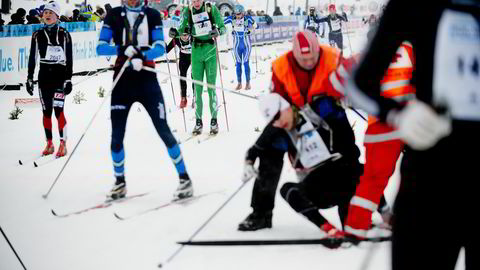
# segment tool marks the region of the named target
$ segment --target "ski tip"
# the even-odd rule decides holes
[[[22,161],[20,159],[19,161],[18,159],[19,165],[23,165]]]
[[[38,165],[34,160],[33,165],[34,163],[34,167],[38,167]]]
[[[114,216],[119,220],[124,220],[124,218],[123,218],[116,213],[114,213]]]
[[[57,213],[52,209],[51,208],[51,212],[53,215],[58,217]]]

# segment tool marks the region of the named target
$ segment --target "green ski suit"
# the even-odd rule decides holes
[[[207,83],[216,86],[217,64],[216,49],[214,41],[209,32],[211,30],[216,28],[222,36],[226,31],[222,16],[217,7],[213,5],[209,8],[205,4],[198,10],[191,6],[183,9],[178,30],[179,34],[181,35],[190,29],[192,37],[192,76],[194,80],[203,81],[206,73]],[[202,92],[203,94],[203,85],[199,84],[195,84],[196,102],[196,119],[202,119],[203,107]],[[212,120],[217,118],[217,97],[215,88],[208,88],[209,104]]]

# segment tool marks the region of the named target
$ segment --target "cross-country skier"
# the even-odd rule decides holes
[[[464,250],[464,269],[480,269],[480,260],[477,249],[478,235],[471,230],[475,228],[478,206],[478,159],[475,154],[480,152],[480,83],[480,0],[440,0],[436,2],[408,0],[390,0],[381,18],[378,29],[359,65],[347,85],[347,95],[353,103],[397,129],[400,137],[407,145],[400,169],[401,184],[394,206],[395,219],[393,223],[392,252],[392,270],[409,269],[456,269],[458,255]],[[400,44],[405,41],[411,42],[415,56],[415,67],[411,82],[416,89],[416,101],[405,104],[380,96],[382,88],[381,81]]]
[[[143,0],[127,0],[122,6],[112,9],[106,17],[101,31],[97,48],[97,55],[118,55],[114,68],[114,77],[121,76],[112,92],[111,103],[111,112],[112,132],[111,151],[116,179],[115,185],[108,196],[111,199],[118,199],[124,197],[127,191],[124,172],[125,154],[123,143],[127,119],[130,108],[134,102],[139,102],[144,106],[152,121],[157,132],[167,147],[168,153],[172,160],[179,175],[180,183],[174,194],[174,199],[182,199],[193,195],[193,187],[185,166],[181,151],[177,142],[171,132],[166,120],[166,109],[156,73],[141,69],[145,66],[155,68],[154,59],[164,54],[165,48],[162,23],[160,13],[154,9],[145,6]],[[118,74],[124,64],[129,65],[122,74]],[[112,38],[114,45],[110,44]]]
[[[241,5],[236,5],[234,11],[234,15],[226,17],[224,20],[225,24],[231,23],[233,29],[232,33],[234,41],[233,48],[236,64],[237,81],[238,83],[236,90],[240,90],[242,87],[242,64],[244,65],[246,82],[245,90],[251,89],[250,80],[250,69],[249,60],[252,49],[251,30],[259,27],[254,20],[251,15],[245,15],[245,8]]]
[[[319,20],[320,19],[316,13],[316,11],[315,7],[310,7],[308,15],[306,21],[305,19],[304,29],[307,29],[315,33],[321,37],[322,38],[324,38],[325,31],[324,22]],[[322,31],[320,35],[320,27]]]
[[[329,42],[331,46],[337,46],[343,53],[343,44],[342,25],[342,21],[348,22],[347,14],[344,11],[341,15],[336,13],[336,8],[335,4],[330,4],[328,8],[329,10],[329,15],[325,17],[319,19],[318,22],[326,22],[329,27]]]
[[[33,78],[38,55],[40,63],[38,77],[39,95],[42,106],[43,116],[43,122],[47,143],[42,155],[49,155],[54,153],[54,146],[52,140],[52,122],[51,117],[53,110],[57,119],[60,139],[60,145],[55,157],[61,157],[67,154],[66,142],[67,136],[66,126],[67,122],[64,113],[64,106],[65,96],[71,93],[72,89],[71,79],[73,62],[72,57],[72,40],[68,31],[64,28],[59,26],[60,7],[56,1],[50,1],[44,6],[43,18],[45,23],[44,27],[34,32],[32,36],[28,68],[28,78],[26,84],[27,92],[32,96],[34,91]]]
[[[167,54],[176,46],[180,49],[179,57],[179,61],[178,65],[179,65],[180,76],[185,77],[187,76],[187,72],[191,64],[191,54],[192,48],[191,39],[190,35],[185,33],[183,35],[173,38],[167,46]],[[185,108],[187,105],[186,90],[187,92],[187,82],[184,80],[180,80],[181,92],[181,97],[180,108]],[[192,83],[192,91],[195,96],[194,86]]]
[[[192,42],[192,75],[194,80],[203,81],[205,74],[208,84],[212,85],[216,85],[217,65],[217,61],[215,39],[226,32],[222,16],[216,6],[202,0],[192,0],[192,4],[188,7],[184,8],[180,20],[180,24],[178,31],[180,35],[184,34],[187,30],[191,30]],[[195,135],[201,134],[203,127],[203,123],[202,119],[203,111],[203,101],[202,97],[203,91],[203,85],[199,84],[195,84],[196,100],[196,124],[192,133]],[[210,134],[218,134],[217,109],[218,102],[215,88],[208,88],[209,106],[211,115],[210,130]],[[176,33],[172,30],[169,34],[171,37],[175,37]]]

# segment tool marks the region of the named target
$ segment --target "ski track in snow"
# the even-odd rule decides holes
[[[104,105],[47,199],[40,197],[47,191],[67,158],[63,158],[36,168],[32,166],[20,166],[17,160],[33,158],[45,145],[40,106],[25,108],[18,121],[7,120],[16,98],[30,97],[23,88],[21,91],[0,91],[0,123],[2,127],[0,149],[0,224],[28,269],[158,269],[157,265],[164,262],[179,246],[175,242],[187,240],[224,201],[240,186],[245,152],[254,142],[265,123],[259,113],[256,100],[225,92],[226,106],[221,107],[218,113],[220,133],[217,137],[199,143],[195,138],[181,145],[186,165],[193,182],[196,194],[226,189],[224,194],[206,197],[190,204],[170,206],[129,220],[119,221],[112,214],[117,211],[128,213],[150,208],[171,198],[178,182],[174,167],[146,112],[140,104],[135,104],[130,112],[124,144],[126,155],[126,179],[129,194],[149,192],[147,196],[66,218],[56,218],[49,212],[52,208],[62,212],[87,207],[103,200],[114,182],[110,150],[109,100]],[[330,250],[320,246],[216,247],[185,247],[164,269],[358,269],[371,244],[366,243],[355,248]],[[237,225],[251,212],[250,203],[253,181],[250,181],[198,235],[194,240],[224,239],[279,239],[316,238],[324,236],[319,229],[295,212],[277,195],[272,228],[255,232],[238,232]],[[112,72],[106,72],[75,86],[72,94],[67,97],[65,110],[68,132],[67,148],[70,154],[102,100],[97,94],[99,86],[110,89]],[[270,83],[271,62],[291,47],[290,41],[254,48],[251,55],[252,90],[241,92],[251,95],[258,95],[267,90]],[[166,104],[169,125],[178,141],[187,138],[195,123],[194,110],[184,110],[188,129],[185,134],[181,109],[174,109],[170,82],[166,81],[161,86]],[[391,243],[379,243],[368,269],[389,269]],[[232,53],[221,53],[221,64],[229,69],[223,71],[224,88],[233,89],[237,85]],[[0,239],[0,269],[22,269],[5,240]],[[363,152],[362,144],[366,123],[352,112],[347,112],[351,121],[356,123],[354,128],[358,144]],[[294,171],[286,160],[279,187],[286,181],[295,181]],[[208,107],[208,95],[204,94],[204,137],[209,131],[210,113]],[[398,172],[385,192],[390,203],[398,187]],[[321,211],[338,227],[339,222],[335,209]],[[73,95],[82,90],[87,100],[81,104],[73,104]],[[57,121],[53,116],[54,144],[58,148]],[[178,79],[173,80],[178,105],[180,89]],[[352,41],[357,53],[365,40]],[[226,133],[225,108],[227,108],[230,132]],[[191,84],[188,82],[188,107],[192,100]],[[255,55],[258,49],[258,68],[261,73],[256,74]],[[223,104],[223,93],[217,89],[218,102]],[[170,69],[176,75],[176,66],[172,63]],[[73,83],[85,79],[74,76]],[[158,75],[159,83],[167,77]],[[156,66],[166,70],[164,63]]]

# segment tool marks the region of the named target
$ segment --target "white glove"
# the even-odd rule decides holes
[[[143,60],[139,58],[135,58],[131,60],[131,63],[132,67],[135,71],[139,71],[142,70],[143,66]]]
[[[244,166],[243,174],[242,175],[242,181],[245,182],[249,181],[252,178],[257,176],[258,175],[258,171],[252,166],[254,165],[247,162],[246,162]]]
[[[388,122],[398,129],[400,136],[403,140],[406,143],[415,150],[425,150],[433,146],[442,138],[450,134],[451,130],[451,120],[446,116],[438,115],[434,110],[424,103],[420,101],[416,101],[407,105],[403,110],[390,112],[387,117],[387,122]]]
[[[131,58],[140,52],[132,45],[131,45],[127,47],[124,52],[124,55],[130,58]]]

